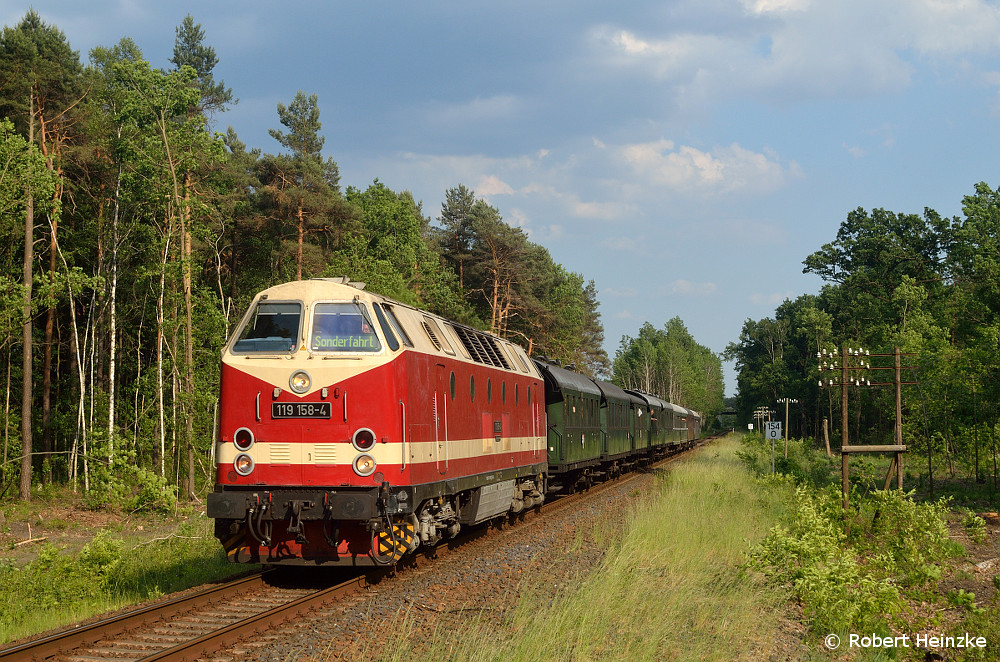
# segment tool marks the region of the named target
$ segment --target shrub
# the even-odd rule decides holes
[[[984,519],[980,517],[974,512],[970,510],[965,510],[965,515],[963,519],[963,525],[969,537],[974,543],[979,544],[983,543],[986,539],[987,535],[986,523]]]
[[[751,551],[748,565],[781,582],[790,581],[807,617],[815,630],[824,632],[857,631],[874,628],[883,623],[884,615],[899,613],[901,596],[891,581],[871,575],[858,561],[856,553],[846,545],[838,494],[832,488],[815,493],[800,485],[795,492],[795,512],[789,527],[778,526],[772,529],[767,537]]]
[[[853,541],[860,551],[871,556],[873,565],[879,567],[885,576],[892,577],[907,585],[919,586],[940,577],[940,568],[936,565],[960,551],[957,545],[951,541],[945,519],[949,510],[950,500],[946,498],[933,503],[917,503],[913,501],[913,492],[903,493],[897,490],[876,490],[861,501],[863,510],[874,510],[870,525],[859,527]]]

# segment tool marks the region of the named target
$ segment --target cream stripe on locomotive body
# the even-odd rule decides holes
[[[284,284],[260,292],[223,351],[216,491],[208,497],[208,516],[216,518],[216,534],[235,562],[360,564],[395,562],[400,554],[456,533],[459,527],[542,502],[546,468],[544,386],[538,369],[519,346],[368,292],[342,279],[315,279]]]

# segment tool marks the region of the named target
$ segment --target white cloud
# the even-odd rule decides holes
[[[850,146],[845,143],[844,142],[843,147],[850,155],[856,159],[861,159],[866,155],[866,151],[862,148],[857,146]]]
[[[862,98],[901,90],[910,84],[916,58],[953,59],[973,54],[996,55],[1000,50],[1000,6],[986,0],[843,0],[820,2],[805,0],[744,0],[726,16],[717,13],[715,21],[674,24],[661,32],[644,25],[640,32],[625,26],[605,25],[592,29],[592,36],[612,70],[625,69],[670,86],[664,91],[673,102],[697,108],[715,100],[751,96],[774,103],[820,98]],[[687,7],[694,13],[695,0]]]
[[[515,190],[508,184],[495,175],[489,175],[479,180],[478,184],[473,188],[478,195],[485,197],[496,195],[511,195]]]
[[[809,4],[808,0],[743,0],[743,4],[748,11],[757,14],[780,13],[791,11],[803,11],[807,9]]]
[[[717,290],[716,284],[711,282],[703,283],[697,283],[682,279],[669,283],[667,287],[672,294],[687,296],[702,296],[714,294]]]
[[[655,142],[627,145],[620,150],[621,158],[633,169],[633,175],[676,190],[728,191],[749,190],[756,192],[769,192],[781,187],[789,176],[798,174],[798,166],[793,163],[786,167],[777,162],[774,156],[745,149],[736,143],[707,152],[690,146],[676,146],[671,140],[660,140]]]

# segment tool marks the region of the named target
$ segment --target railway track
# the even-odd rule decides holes
[[[324,588],[288,586],[274,580],[283,574],[275,570],[256,573],[195,593],[124,613],[107,619],[0,650],[0,662],[21,662],[27,660],[47,660],[71,662],[133,661],[154,662],[189,662],[208,657],[215,651],[229,647],[365,588],[369,583],[378,581],[386,575],[385,571],[349,576]],[[534,524],[553,513],[640,474],[633,471],[618,480],[599,483],[585,491],[566,495],[516,517],[518,521]],[[474,529],[417,557],[399,570],[418,565],[423,558],[436,558],[490,534],[491,528],[506,528],[508,520],[504,519],[499,526]],[[650,469],[662,468],[687,455],[686,449],[651,464]],[[705,437],[696,446],[710,440]]]
[[[209,652],[234,644],[241,639],[276,625],[361,589],[366,585],[366,576],[360,575],[321,589],[288,587],[270,583],[277,573],[271,571],[257,573],[205,590],[125,613],[87,625],[61,632],[0,651],[0,662],[22,662],[28,660],[57,660],[69,662],[99,662],[103,660],[127,661],[134,660],[174,662],[199,659]]]

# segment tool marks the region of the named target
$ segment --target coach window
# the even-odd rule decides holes
[[[490,403],[492,398],[492,386],[491,379],[488,379],[487,384],[487,402]]]
[[[506,381],[502,382],[502,401],[505,405],[506,402]]]
[[[310,346],[313,351],[330,352],[363,352],[367,353],[380,351],[382,347],[366,308],[362,303],[318,303],[314,305],[313,320]]]
[[[259,353],[291,353],[297,349],[301,322],[302,304],[298,302],[275,302],[262,300],[258,302],[232,347],[232,352],[240,354]]]
[[[519,405],[519,385],[515,383],[515,406]]]
[[[453,370],[450,374],[450,395],[453,402],[456,395],[456,376]]]
[[[475,381],[474,376],[470,376],[470,399],[473,403],[475,400]]]

